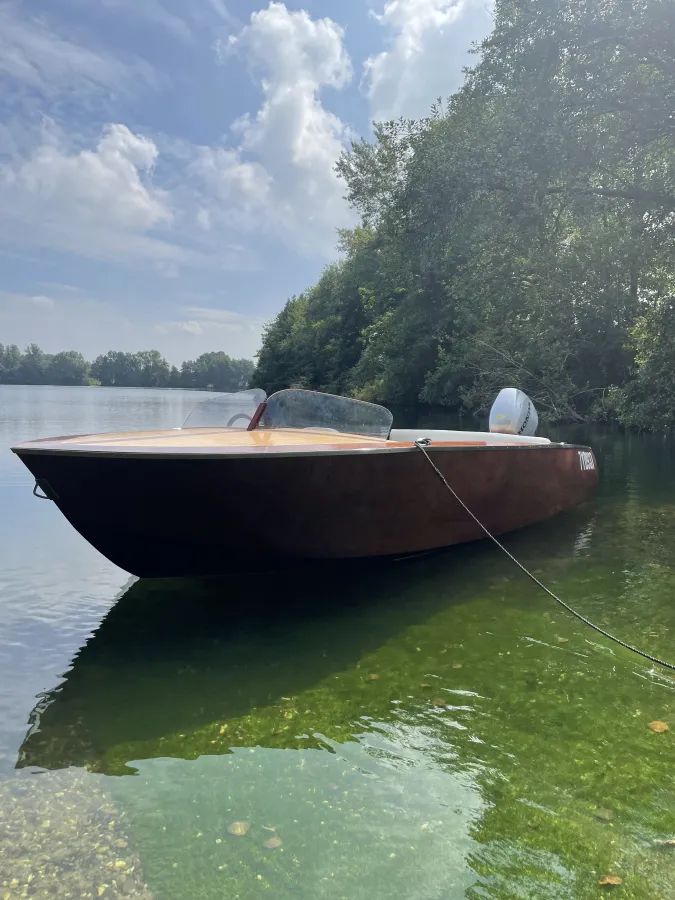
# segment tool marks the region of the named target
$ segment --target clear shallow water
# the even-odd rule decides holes
[[[35,500],[19,463],[5,451],[0,462],[0,896],[207,898],[486,898],[595,898],[606,873],[622,877],[616,895],[639,898],[675,898],[675,855],[656,843],[675,837],[675,679],[585,630],[525,580],[487,544],[460,548],[441,555],[365,570],[202,581],[134,582],[87,547],[49,504]],[[669,440],[577,431],[565,437],[593,440],[603,480],[596,502],[507,539],[508,547],[578,609],[625,638],[669,659],[675,656],[675,452]],[[0,444],[51,433],[179,424],[197,398],[193,393],[0,387]],[[669,721],[674,732],[655,735],[646,726],[655,719]],[[238,837],[227,830],[236,822],[245,823]]]

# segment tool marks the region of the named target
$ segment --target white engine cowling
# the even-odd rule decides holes
[[[538,415],[533,403],[525,393],[515,388],[506,388],[501,390],[492,407],[489,420],[489,432],[527,436],[534,436],[538,426]]]

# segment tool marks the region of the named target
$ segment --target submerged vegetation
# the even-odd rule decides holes
[[[18,900],[25,897],[119,900],[154,900],[144,881],[140,863],[129,838],[126,813],[118,809],[96,780],[84,773],[71,770],[54,774],[48,779],[32,777],[0,781],[0,896],[5,900]]]
[[[223,352],[204,353],[195,360],[185,361],[179,369],[172,365],[156,350],[141,351],[136,353],[113,351],[100,355],[90,364],[78,351],[65,351],[52,355],[45,353],[35,344],[30,344],[23,353],[16,345],[0,345],[0,384],[41,384],[75,386],[99,383],[104,386],[162,388],[186,388],[223,391],[238,391],[246,387],[254,369],[253,363],[246,359],[233,359]]]
[[[527,391],[550,419],[615,418],[629,426],[659,429],[675,425],[675,118],[675,4],[670,0],[496,0],[494,32],[478,49],[479,58],[459,92],[423,120],[376,124],[374,140],[355,143],[336,164],[361,224],[340,236],[341,259],[327,268],[316,285],[290,300],[266,332],[254,382],[270,391],[296,383],[391,404],[442,404],[454,409],[485,410],[500,387],[512,383]]]
[[[675,783],[670,768],[671,732],[650,726],[675,722],[673,681],[619,650],[589,639],[589,633],[507,568],[498,553],[484,544],[396,567],[306,576],[296,573],[247,578],[134,582],[80,652],[63,684],[40,702],[19,765],[53,770],[84,765],[93,779],[102,778],[117,807],[127,812],[125,826],[151,889],[162,900],[232,897],[310,898],[320,893],[331,900],[364,896],[478,898],[591,898],[620,881],[622,898],[671,897],[675,874]],[[622,440],[603,447],[618,479],[634,477],[639,505],[619,490],[605,499],[601,517],[586,509],[510,539],[512,549],[534,570],[542,568],[568,600],[626,637],[667,654],[675,607],[662,601],[675,589],[669,562],[675,516],[646,501],[652,486],[660,485],[658,451],[646,467],[638,453],[627,463]],[[629,597],[620,593],[625,581],[634,586]],[[610,609],[607,597],[621,597]]]

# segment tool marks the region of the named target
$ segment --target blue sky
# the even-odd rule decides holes
[[[236,356],[252,356],[259,347],[262,324],[274,316],[289,296],[312,284],[335,254],[335,231],[355,223],[332,166],[353,137],[370,136],[372,120],[424,116],[437,96],[449,96],[460,84],[469,46],[490,32],[490,0],[313,0],[264,3],[229,0],[0,0],[0,343],[38,342],[45,350],[78,349],[90,358],[108,349],[158,348],[174,363],[217,348]]]

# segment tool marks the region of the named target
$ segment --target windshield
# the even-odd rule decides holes
[[[223,394],[210,398],[198,404],[192,411],[183,424],[183,428],[190,428],[209,427],[246,429],[259,406],[266,398],[265,392],[257,389],[234,393]]]
[[[387,439],[393,422],[393,417],[390,411],[383,407],[345,397],[303,390],[293,389],[279,392],[271,396],[267,403],[261,426],[267,428],[289,428],[333,430],[338,432],[372,436]]]

